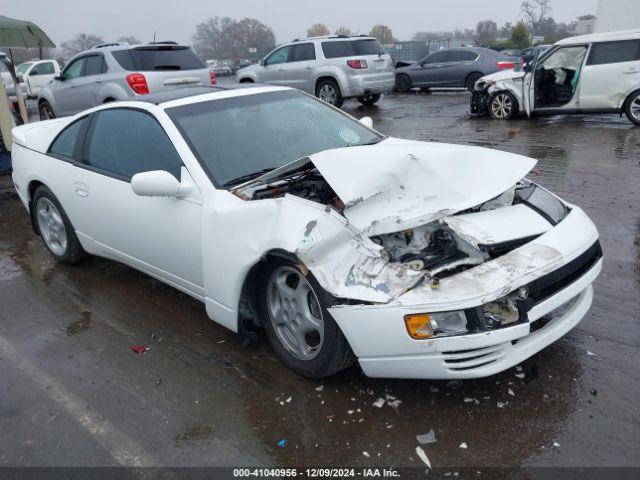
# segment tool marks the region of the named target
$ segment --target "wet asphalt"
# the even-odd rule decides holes
[[[422,466],[415,452],[416,436],[433,430],[437,441],[423,446],[433,466],[446,469],[506,467],[512,472],[539,466],[640,466],[640,130],[618,116],[585,116],[501,122],[468,117],[469,95],[463,91],[390,95],[368,109],[351,100],[343,108],[357,117],[371,115],[377,129],[386,134],[418,140],[480,145],[538,158],[532,179],[584,208],[599,228],[605,259],[590,312],[572,332],[525,363],[521,372],[513,369],[492,377],[450,385],[446,382],[368,379],[357,366],[322,381],[300,378],[280,364],[264,339],[243,346],[235,335],[208,319],[201,304],[185,295],[121,264],[94,257],[76,268],[56,264],[30,228],[29,219],[11,188],[8,176],[0,179],[0,466],[109,466],[113,465],[228,466]],[[401,400],[400,406],[376,408],[371,403],[388,394]],[[134,344],[150,347],[142,356],[131,351]]]

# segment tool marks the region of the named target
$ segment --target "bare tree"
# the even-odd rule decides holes
[[[540,26],[551,10],[551,0],[524,0],[521,5],[521,10],[525,18],[525,22],[529,25],[533,34],[538,34]]]
[[[60,50],[61,57],[67,60],[69,59],[78,53],[89,49],[99,44],[105,43],[103,37],[92,34],[78,33],[71,39],[61,43]]]
[[[496,23],[492,20],[484,20],[479,22],[476,27],[476,34],[474,40],[477,44],[481,45],[496,39],[498,34],[498,27]]]
[[[340,26],[342,27],[337,28],[335,32],[335,35],[339,35],[352,36],[353,34],[352,30],[349,28],[345,26]]]
[[[233,55],[235,47],[235,38],[236,34],[235,29],[236,22],[232,19],[228,17],[213,17],[202,23],[196,25],[196,31],[192,36],[193,47],[196,53],[203,59],[212,59],[218,57],[229,57]]]
[[[120,42],[124,42],[129,44],[130,45],[135,45],[143,43],[137,37],[133,36],[121,36],[115,41]]]
[[[326,36],[330,34],[330,30],[329,30],[328,26],[322,23],[314,23],[307,31],[307,37],[311,37]]]
[[[256,53],[261,54],[267,53],[275,47],[275,35],[272,29],[255,19],[245,18],[234,25],[234,55],[246,56],[254,47],[256,49]]]
[[[378,39],[383,45],[388,44],[394,43],[398,40],[393,36],[392,30],[388,26],[380,24],[378,24],[373,27],[369,33],[369,35]]]
[[[499,36],[504,38],[508,38],[510,37],[513,26],[511,22],[505,22],[505,24],[499,28],[498,32]]]

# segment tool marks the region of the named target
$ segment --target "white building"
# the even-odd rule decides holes
[[[573,30],[574,35],[582,35],[587,34],[594,33],[597,19],[595,18],[580,18],[577,20],[575,28]]]
[[[603,32],[634,29],[640,29],[640,0],[599,0],[595,26],[595,32]]]

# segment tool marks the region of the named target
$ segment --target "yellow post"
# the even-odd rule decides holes
[[[7,151],[11,151],[12,139],[11,129],[12,129],[14,125],[9,108],[9,103],[4,85],[4,83],[0,80],[0,131],[2,135],[3,142]]]

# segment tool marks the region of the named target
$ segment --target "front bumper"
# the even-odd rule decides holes
[[[488,113],[489,99],[489,95],[486,89],[484,90],[474,90],[471,95],[470,104],[470,113],[473,115],[484,115]]]
[[[348,340],[366,375],[373,377],[435,379],[477,378],[494,374],[516,365],[560,338],[582,319],[591,305],[593,293],[591,285],[601,270],[602,260],[595,227],[579,208],[574,207],[568,216],[553,229],[529,243],[501,257],[442,280],[438,290],[420,286],[399,297],[395,302],[384,305],[344,305],[333,307],[329,310]],[[410,338],[405,329],[404,315],[412,313],[430,313],[478,307],[509,294],[523,286],[541,292],[531,296],[524,320],[512,326],[463,335],[417,340]]]

